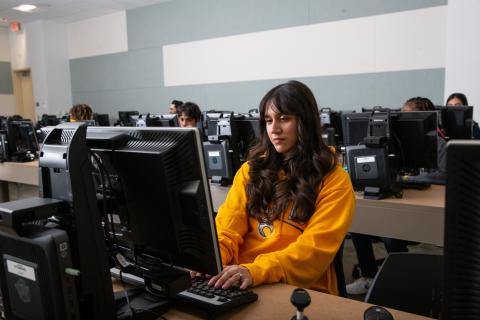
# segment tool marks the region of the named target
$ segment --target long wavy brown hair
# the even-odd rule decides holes
[[[333,169],[336,163],[336,157],[334,153],[323,141],[321,135],[320,117],[316,101],[312,92],[306,85],[298,81],[289,81],[273,88],[264,96],[259,105],[260,119],[260,138],[258,142],[251,150],[248,157],[250,180],[247,186],[248,203],[247,208],[250,215],[261,221],[271,222],[276,219],[281,217],[287,208],[291,205],[290,219],[300,222],[307,222],[314,212],[317,191],[327,173]],[[267,134],[265,117],[266,111],[271,107],[281,114],[296,116],[297,121],[298,144],[285,154],[281,154],[276,151]]]

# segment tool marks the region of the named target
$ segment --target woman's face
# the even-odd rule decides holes
[[[463,104],[461,100],[455,97],[451,99],[447,102],[447,106],[463,106]]]
[[[266,129],[268,136],[270,140],[277,152],[284,154],[291,150],[298,142],[297,121],[297,117],[293,115],[287,115],[279,113],[277,109],[273,104],[269,103],[267,106],[265,116],[266,125]]]

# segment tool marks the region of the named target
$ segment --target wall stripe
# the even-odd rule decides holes
[[[11,71],[11,63],[9,62],[1,62],[0,60],[0,94],[13,94],[13,87]]]
[[[106,112],[116,117],[119,110],[137,110],[141,112],[168,113],[168,107],[171,100],[175,98],[185,101],[196,101],[202,110],[229,110],[237,112],[246,112],[252,108],[257,108],[261,98],[271,88],[287,79],[249,81],[199,85],[164,87],[146,87],[73,91],[73,100],[77,102],[89,102],[97,112]],[[409,98],[415,96],[427,96],[436,104],[441,104],[443,100],[444,69],[420,70],[376,73],[303,78],[296,78],[310,87],[315,95],[318,103],[321,107],[330,107],[336,110],[358,110],[362,107],[378,105],[398,108]]]
[[[0,94],[0,115],[3,116],[7,116],[15,114],[15,98],[13,94]]]
[[[446,5],[430,8],[296,27],[169,45],[163,46],[164,86],[172,86],[289,78],[355,74],[394,71],[443,68],[445,64]]]
[[[8,33],[8,29],[5,27],[0,27],[0,61],[11,61],[10,54],[9,42]]]

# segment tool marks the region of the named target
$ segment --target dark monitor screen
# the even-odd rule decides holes
[[[43,114],[40,121],[39,122],[41,126],[54,126],[60,124],[61,120],[61,119],[54,115]]]
[[[119,121],[121,126],[136,126],[136,120],[135,122],[132,118],[132,116],[138,116],[140,112],[136,111],[119,111],[118,113],[119,117]]]
[[[363,144],[363,138],[367,135],[368,129],[368,125],[371,114],[372,113],[367,112],[363,113],[346,113],[342,114],[343,141],[345,146],[352,145],[356,145]]]
[[[29,161],[34,159],[39,147],[34,127],[32,121],[20,120],[15,120],[11,121],[7,121],[7,133],[9,156],[11,160],[16,161]]]
[[[448,139],[472,139],[473,113],[473,107],[469,106],[443,106],[436,109],[441,111],[441,116],[440,123]]]
[[[423,111],[421,112],[399,112],[392,115],[393,119],[392,123],[393,135],[397,138],[400,145],[398,152],[400,156],[399,165],[402,169],[437,168],[437,141],[438,137],[437,130],[438,124],[437,113],[434,111]]]
[[[251,117],[247,116],[242,119],[235,119],[235,123],[239,137],[240,148],[239,152],[241,156],[245,159],[249,151],[253,145],[257,142],[260,137],[260,119],[257,117]]]
[[[93,118],[98,126],[110,126],[109,114],[102,114],[94,113]]]
[[[436,130],[438,125],[437,111],[426,111],[424,112],[390,112],[392,129],[391,138],[398,160],[399,169],[437,168],[437,134]],[[368,133],[368,124],[372,113],[367,112],[363,113],[356,113],[344,114],[342,118],[343,122],[345,145],[356,145],[364,143],[364,139]]]
[[[146,120],[146,126],[149,127],[177,127],[179,126],[177,114],[162,114],[158,115],[148,114]]]
[[[210,274],[218,274],[221,270],[221,263],[214,222],[214,218],[209,186],[207,178],[202,145],[202,138],[197,128],[112,128],[88,127],[87,143],[101,159],[102,169],[97,173],[98,177],[97,181],[107,181],[108,189],[107,193],[114,194],[118,200],[118,214],[120,218],[122,239],[133,245],[128,256],[133,257],[142,272],[153,273],[161,262],[175,265]],[[105,145],[115,145],[113,136],[123,135],[127,136],[125,144],[112,148],[103,149],[102,135],[111,142]]]
[[[322,139],[329,145],[333,145],[340,146],[344,144],[343,138],[342,115],[345,112],[332,110],[329,108],[322,108],[320,111],[320,120],[323,132],[322,133]],[[350,113],[354,111],[350,111],[346,113]]]

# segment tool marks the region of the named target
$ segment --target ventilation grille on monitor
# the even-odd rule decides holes
[[[448,171],[446,194],[445,221],[445,278],[443,319],[480,319],[480,141],[453,141],[448,145],[447,154],[447,173]]]

